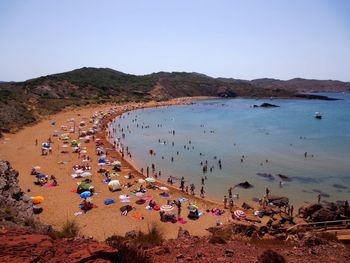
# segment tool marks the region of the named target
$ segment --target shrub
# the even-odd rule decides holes
[[[68,238],[75,237],[79,235],[80,229],[79,225],[77,224],[75,220],[67,220],[65,224],[63,226],[61,231],[56,231],[51,234],[51,237],[54,238]]]
[[[137,237],[136,240],[142,247],[146,247],[147,248],[157,246],[162,244],[164,240],[164,236],[158,225],[154,224],[152,224],[151,227],[148,228],[148,232],[147,233],[139,232]]]

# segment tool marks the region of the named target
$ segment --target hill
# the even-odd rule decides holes
[[[96,103],[136,101],[163,100],[177,97],[192,96],[247,97],[295,97],[297,92],[308,90],[325,91],[327,87],[331,90],[350,90],[350,84],[337,81],[323,81],[296,79],[288,81],[283,81],[271,79],[263,79],[250,81],[220,78],[213,78],[200,73],[172,72],[160,72],[141,76],[129,74],[107,68],[97,68],[86,67],[72,71],[44,76],[22,82],[12,82],[0,83],[0,133],[12,131],[37,120],[43,115],[56,113],[67,106]]]

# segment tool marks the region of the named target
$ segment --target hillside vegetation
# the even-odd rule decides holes
[[[301,87],[297,84],[286,87],[281,84],[277,85],[267,81],[245,81],[232,79],[214,78],[198,73],[172,72],[173,73],[162,72],[139,76],[124,73],[108,68],[80,68],[72,71],[40,77],[22,82],[14,82],[0,83],[0,133],[14,131],[24,125],[34,122],[44,115],[56,113],[67,106],[112,102],[163,100],[179,97],[190,96],[249,97],[294,97]],[[341,90],[349,89],[349,83],[336,82]]]

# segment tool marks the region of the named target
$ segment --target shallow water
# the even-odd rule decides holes
[[[150,166],[154,163],[157,171],[161,170],[162,174],[161,178],[165,180],[171,175],[179,178],[184,175],[188,183],[194,183],[198,194],[202,176],[206,175],[205,188],[206,194],[214,199],[221,200],[229,187],[245,181],[250,182],[254,187],[250,189],[235,188],[234,193],[239,194],[240,200],[250,202],[254,196],[260,198],[264,195],[266,186],[271,190],[272,194],[288,196],[294,206],[299,206],[306,202],[316,201],[320,192],[324,201],[334,201],[348,198],[350,194],[350,93],[345,94],[325,94],[331,96],[345,99],[338,101],[323,101],[282,99],[266,100],[242,99],[223,99],[196,101],[194,105],[165,107],[137,110],[123,115],[114,121],[112,127],[116,128],[115,139],[119,138],[124,147],[128,146],[133,161],[138,168]],[[255,104],[259,104],[268,102],[281,106],[278,108],[251,108]],[[208,161],[208,171],[204,175],[200,162]],[[312,117],[316,111],[320,111],[324,117],[321,121]],[[259,176],[255,173],[268,173],[273,175],[273,180]],[[283,182],[276,174],[286,175],[292,180]],[[150,148],[156,152],[155,157],[149,154]],[[222,169],[217,165],[220,158],[222,162]],[[124,132],[126,138],[121,138]],[[209,169],[213,165],[212,173]]]

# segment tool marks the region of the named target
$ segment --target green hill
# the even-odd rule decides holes
[[[257,81],[248,81],[210,77],[203,74],[180,72],[160,72],[142,76],[128,74],[107,68],[97,68],[86,67],[67,72],[45,76],[21,82],[14,82],[0,83],[0,133],[12,131],[37,120],[43,115],[56,113],[67,106],[112,102],[163,100],[179,97],[190,96],[251,97],[293,97],[297,94],[295,90],[283,88],[283,85],[272,85],[273,79],[265,82]]]

